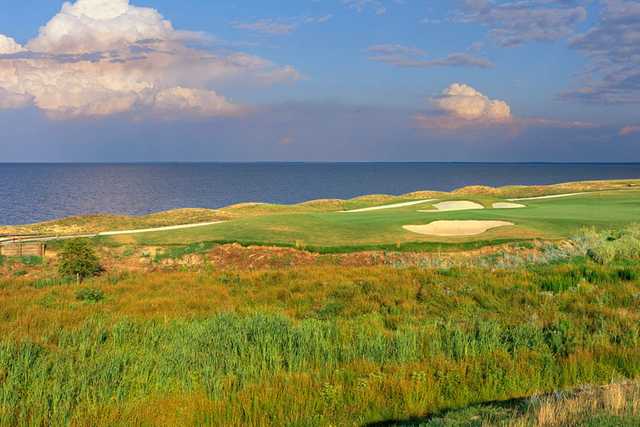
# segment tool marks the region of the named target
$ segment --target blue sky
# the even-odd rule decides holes
[[[640,0],[450,0],[330,0],[260,1],[80,0],[73,2],[26,0],[4,3],[0,29],[0,161],[259,161],[263,160],[354,161],[640,161]]]

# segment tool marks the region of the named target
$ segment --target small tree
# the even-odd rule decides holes
[[[79,285],[85,278],[97,275],[102,269],[98,258],[87,240],[75,239],[65,242],[60,256],[59,273],[65,276],[75,276]]]

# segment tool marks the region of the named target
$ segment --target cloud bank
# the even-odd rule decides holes
[[[603,10],[597,25],[586,32],[576,36],[571,41],[571,47],[581,52],[590,59],[591,64],[584,74],[584,84],[580,87],[561,95],[561,98],[589,103],[621,104],[640,103],[640,2],[624,0],[602,0]]]
[[[465,12],[458,16],[456,20],[462,22],[479,23],[489,28],[490,36],[500,45],[504,47],[512,47],[521,45],[528,42],[546,42],[559,40],[573,34],[575,26],[587,18],[587,10],[579,4],[580,0],[562,0],[558,1],[542,0],[528,0],[510,1],[499,3],[489,0],[465,0]]]
[[[206,40],[202,34],[177,30],[154,9],[134,6],[127,0],[79,0],[74,3],[65,3],[58,14],[41,28],[37,37],[22,46],[9,37],[0,35],[0,109],[21,108],[31,105],[56,118],[103,116],[121,113],[154,114],[170,117],[175,113],[202,117],[239,115],[246,110],[218,93],[217,88],[234,81],[257,85],[296,80],[301,76],[291,67],[277,65],[265,59],[239,52],[217,53],[192,46]]]

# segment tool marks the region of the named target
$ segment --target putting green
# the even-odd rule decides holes
[[[568,237],[583,227],[617,227],[640,220],[640,190],[623,190],[582,194],[567,197],[526,201],[526,208],[514,209],[492,209],[492,204],[506,201],[482,196],[464,198],[484,205],[488,209],[463,211],[448,211],[424,213],[417,211],[435,205],[437,201],[424,204],[346,214],[342,212],[295,212],[269,213],[230,220],[226,222],[202,228],[159,232],[135,236],[113,237],[114,241],[150,245],[181,245],[205,241],[232,241],[244,243],[280,244],[319,247],[346,247],[405,244],[412,242],[468,243],[481,240],[487,242],[507,239],[511,240],[537,238],[555,239]],[[479,235],[464,237],[439,237],[419,235],[403,229],[405,225],[424,225],[442,220],[507,221],[516,226],[493,229]]]

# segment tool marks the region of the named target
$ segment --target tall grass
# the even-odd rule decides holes
[[[60,425],[69,423],[100,424],[98,406],[105,405],[122,409],[151,395],[174,396],[196,394],[223,404],[217,413],[193,415],[210,417],[221,425],[265,425],[280,404],[278,393],[297,390],[278,425],[294,423],[325,425],[333,421],[371,421],[381,416],[392,418],[414,411],[428,412],[442,408],[516,396],[589,382],[605,382],[621,376],[633,376],[640,373],[639,332],[637,328],[626,332],[628,339],[621,343],[613,343],[608,332],[617,325],[602,324],[597,332],[560,322],[540,328],[529,325],[502,326],[494,322],[479,322],[468,327],[448,323],[432,322],[416,327],[401,327],[394,331],[383,331],[375,318],[346,321],[323,321],[311,319],[296,323],[281,316],[259,314],[247,317],[227,314],[200,321],[176,321],[165,324],[157,322],[139,323],[123,321],[109,327],[96,318],[74,331],[57,330],[44,344],[4,341],[0,346],[0,364],[3,368],[0,399],[2,425]],[[273,395],[262,393],[250,398],[246,393],[259,385],[283,388]],[[259,407],[253,406],[255,398],[261,399]]]
[[[640,224],[633,224],[621,229],[604,230],[588,229],[582,230],[574,239],[580,249],[590,258],[596,262],[602,264],[607,264],[616,260],[635,259],[640,258]]]
[[[626,378],[640,378],[640,314],[635,310],[640,299],[637,262],[603,266],[588,261],[582,264],[542,266],[532,269],[489,270],[474,268],[443,270],[326,267],[286,271],[161,273],[124,275],[114,280],[99,277],[85,283],[105,297],[96,305],[77,300],[75,286],[36,287],[27,279],[10,279],[0,284],[0,426],[29,425],[297,425],[302,426],[357,425],[386,421],[405,420],[485,402],[518,398],[589,383],[602,384]]]

